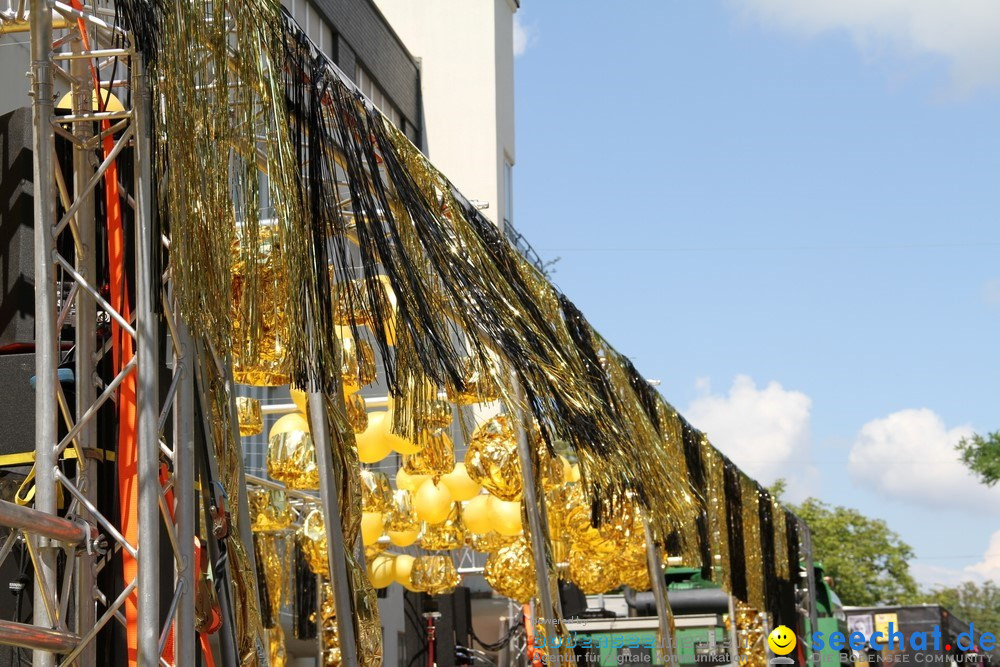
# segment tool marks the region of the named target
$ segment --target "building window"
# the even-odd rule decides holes
[[[385,93],[366,69],[359,64],[356,68],[356,84],[359,89],[382,113],[393,125],[403,131],[403,117],[398,108]]]
[[[505,230],[513,226],[513,202],[512,179],[512,165],[509,159],[505,156],[504,160],[503,177],[503,221]]]

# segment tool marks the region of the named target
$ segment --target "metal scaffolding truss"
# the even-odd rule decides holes
[[[33,508],[4,503],[0,508],[0,522],[13,529],[0,554],[4,558],[20,538],[34,563],[34,625],[0,623],[0,642],[33,649],[33,665],[96,665],[96,637],[108,623],[126,624],[125,605],[131,598],[137,606],[138,664],[166,664],[161,656],[170,640],[177,664],[195,664],[195,631],[193,546],[195,533],[193,357],[184,325],[173,317],[168,266],[162,275],[153,256],[170,240],[154,235],[151,177],[150,92],[142,64],[122,30],[115,25],[111,6],[31,0],[30,11],[4,18],[8,28],[30,27],[34,173],[34,242],[36,354],[36,429]],[[97,420],[102,406],[122,400],[117,392],[133,374],[136,390],[138,507],[137,538],[130,543],[117,527],[110,512],[97,501],[97,461],[112,459],[113,443],[99,442]],[[102,292],[97,272],[98,236],[95,221],[97,193],[121,165],[132,164],[131,173],[117,173],[123,192],[121,205],[130,207],[134,223],[135,307],[130,318]],[[98,324],[113,321],[134,343],[135,357],[123,361],[111,380],[103,381],[97,367],[113,346],[98,337]],[[116,594],[99,589],[97,575],[120,552],[137,560],[136,578],[116,584]],[[72,315],[74,327],[73,406],[69,405],[58,373],[63,349],[63,326]],[[165,614],[161,610],[160,535],[166,536],[173,554],[174,589]],[[70,84],[72,109],[57,115],[52,101],[56,77]],[[72,145],[71,179],[67,179],[56,155],[56,136]],[[169,331],[170,349],[163,359],[158,332],[163,321]],[[169,388],[161,398],[158,389],[165,373],[170,373]],[[60,464],[65,458],[75,458],[75,472]],[[104,104],[113,95],[122,102],[121,108]],[[133,158],[130,163],[119,159],[128,150]],[[65,568],[60,566],[59,552],[66,552]]]

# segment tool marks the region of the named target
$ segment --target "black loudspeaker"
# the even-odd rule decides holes
[[[33,244],[33,200],[32,125],[30,108],[25,107],[0,116],[0,352],[14,350],[26,344],[32,344],[34,339],[34,280],[32,250]]]
[[[0,455],[32,451],[35,443],[35,393],[31,384],[31,379],[35,373],[35,355],[30,353],[0,355],[0,384],[4,389],[4,407],[0,412]]]

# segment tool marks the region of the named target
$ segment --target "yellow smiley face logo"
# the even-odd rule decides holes
[[[784,625],[781,625],[772,630],[768,637],[768,645],[773,653],[780,656],[784,656],[793,651],[796,645],[796,637],[793,631]]]

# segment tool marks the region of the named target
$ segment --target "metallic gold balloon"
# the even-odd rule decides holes
[[[452,471],[442,476],[441,481],[446,485],[452,493],[453,499],[457,501],[466,501],[476,497],[480,493],[481,489],[480,485],[470,478],[463,462],[457,462]]]
[[[447,518],[443,521],[435,524],[424,523],[420,538],[420,546],[425,549],[439,551],[451,550],[461,548],[465,543],[465,531],[461,519],[461,503],[454,502]]]
[[[493,526],[495,531],[502,535],[511,536],[519,534],[522,530],[522,506],[520,501],[514,501],[510,502],[501,500],[495,497],[490,497],[488,506]]]
[[[465,458],[465,467],[470,478],[500,499],[510,501],[518,499],[522,491],[522,482],[515,433],[511,420],[507,415],[498,415],[478,426],[471,439]]]
[[[287,276],[281,255],[279,232],[273,227],[262,225],[259,229],[259,245],[256,251],[258,264],[249,271],[238,239],[234,240],[231,250],[231,279],[233,299],[232,315],[233,373],[236,382],[256,386],[277,386],[288,384],[290,367],[287,350],[290,334],[285,298]],[[259,325],[259,331],[252,331],[252,321]]]
[[[396,582],[402,585],[408,590],[415,592],[420,590],[413,585],[412,578],[412,570],[415,558],[408,554],[398,554],[395,559],[394,577]]]
[[[400,467],[396,474],[396,483],[397,489],[415,492],[428,476],[426,475],[412,475],[405,470],[405,467]]]
[[[441,595],[452,591],[461,581],[450,556],[444,555],[422,555],[415,558],[410,575],[411,581],[413,586],[431,595]]]
[[[450,436],[444,431],[425,431],[420,434],[417,445],[420,445],[420,450],[415,453],[405,456],[403,468],[409,475],[428,475],[437,478],[452,472],[455,466],[454,447]]]
[[[413,506],[421,520],[431,524],[446,521],[452,509],[452,497],[450,492],[444,484],[437,483],[434,479],[428,478],[420,487],[414,496]]]
[[[248,499],[253,532],[263,532],[284,530],[295,522],[295,514],[283,491],[275,489],[262,489],[257,488],[248,490]]]
[[[390,555],[383,554],[379,554],[368,564],[367,573],[370,581],[375,588],[385,588],[395,580],[395,557]]]
[[[383,472],[361,469],[360,478],[362,490],[362,509],[366,512],[374,512],[389,513],[395,506],[392,489],[387,475]]]
[[[270,433],[266,458],[268,475],[293,489],[316,490],[319,485],[319,473],[316,461],[314,444],[308,429],[308,423],[302,414],[291,414],[279,419],[272,428]]]
[[[236,402],[240,436],[244,437],[257,435],[263,432],[263,424],[260,403],[257,399],[246,397],[237,397]]]
[[[569,579],[579,586],[584,593],[590,595],[608,592],[619,585],[617,573],[611,563],[595,556],[593,552],[576,544],[570,548],[568,573]]]
[[[387,520],[387,515],[380,512],[362,512],[361,529],[363,545],[368,546],[376,545],[379,539],[385,531]]]
[[[393,436],[389,434],[386,427],[387,413],[383,412],[377,412],[368,416],[367,427],[364,432],[355,435],[355,443],[359,458],[364,463],[375,463],[384,459],[392,452]]]
[[[493,526],[493,519],[490,510],[490,502],[491,496],[487,495],[479,495],[466,502],[463,511],[463,522],[468,531],[475,534],[484,535],[492,530]]]
[[[488,371],[479,368],[477,362],[472,358],[468,358],[465,363],[462,386],[456,386],[450,382],[446,384],[446,391],[448,400],[459,405],[465,405],[488,402],[492,402],[498,400],[500,393],[499,387],[493,375]]]
[[[363,433],[367,429],[369,419],[364,398],[358,394],[345,395],[345,399],[347,418],[355,434]]]
[[[522,604],[527,603],[536,593],[535,568],[531,549],[527,540],[523,536],[510,544],[489,555],[485,564],[483,576],[493,589],[501,595]]]

